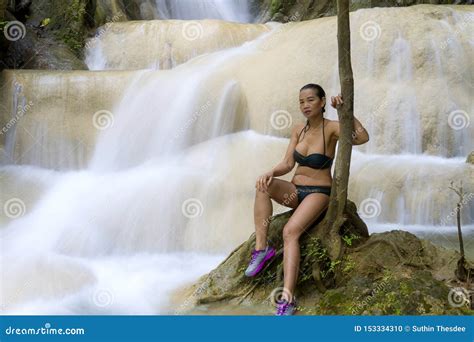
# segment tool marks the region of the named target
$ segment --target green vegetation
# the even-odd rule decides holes
[[[79,56],[83,48],[85,39],[85,35],[83,27],[84,16],[86,12],[85,7],[85,3],[80,0],[71,0],[69,5],[66,10],[64,14],[65,19],[66,27],[58,31],[58,36],[75,54]]]
[[[270,9],[271,11],[271,17],[273,17],[282,7],[282,0],[272,0]]]

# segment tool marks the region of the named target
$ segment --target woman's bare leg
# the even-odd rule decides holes
[[[280,204],[292,208],[296,208],[297,204],[296,188],[293,183],[274,178],[268,188],[267,192],[256,190],[254,209],[254,220],[256,236],[256,244],[255,249],[260,250],[265,249],[267,245],[267,236],[269,223],[269,219],[273,212],[273,207],[271,199],[273,199]]]
[[[256,242],[255,249],[260,250],[265,249],[267,244],[267,239],[268,225],[269,219],[273,211],[273,207],[270,196],[268,193],[260,191],[257,188],[256,193],[254,207],[254,220],[256,236]]]
[[[319,193],[315,193],[307,196],[297,208],[288,221],[283,230],[284,248],[283,259],[284,281],[284,294],[291,303],[295,288],[299,271],[300,259],[300,248],[299,239],[301,235],[319,216],[329,204],[329,196]]]

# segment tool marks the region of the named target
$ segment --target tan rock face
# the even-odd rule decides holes
[[[247,41],[252,40],[264,33],[269,31],[268,27],[262,24],[244,24],[215,20],[184,21],[176,20],[154,20],[150,21],[116,22],[107,24],[99,28],[96,33],[96,37],[87,41],[85,50],[86,62],[91,70],[127,70],[151,68],[164,69],[170,69],[196,56],[232,47],[241,45]]]
[[[243,47],[202,55],[168,70],[96,72],[62,72],[5,71],[0,104],[2,127],[13,120],[17,127],[0,136],[5,142],[5,153],[10,162],[35,164],[51,168],[84,168],[95,150],[97,160],[107,167],[118,168],[139,165],[176,144],[162,144],[180,134],[185,137],[180,148],[210,139],[223,132],[230,133],[249,128],[259,133],[288,138],[291,126],[304,120],[298,109],[298,93],[301,86],[310,82],[322,84],[329,97],[338,93],[335,17],[281,25]],[[354,148],[354,155],[351,172],[350,197],[358,204],[367,199],[375,199],[380,207],[378,219],[382,222],[400,222],[399,212],[407,212],[406,222],[417,224],[438,224],[450,219],[455,198],[449,191],[442,191],[452,179],[472,179],[474,170],[463,161],[473,143],[468,131],[474,121],[470,107],[469,81],[466,77],[470,72],[468,34],[472,29],[471,6],[415,6],[407,8],[376,8],[351,13],[353,38],[352,51],[355,80],[355,114],[371,134],[369,143]],[[235,154],[245,159],[251,144],[263,144],[261,154],[272,154],[271,162],[263,158],[247,163],[250,169],[264,172],[282,157],[286,147],[284,142],[273,145],[263,138],[239,137]],[[94,113],[104,114],[105,124],[110,116],[112,112],[114,126],[109,130],[97,129],[93,123]],[[231,26],[245,37],[248,27],[253,33],[262,31],[262,26]],[[255,171],[243,179],[236,173],[240,186],[253,183]],[[191,51],[188,46],[177,44],[176,56],[186,56]],[[464,222],[472,222],[474,212],[469,207],[462,213]],[[227,23],[205,21],[200,23],[228,30]],[[327,118],[336,119],[336,112],[327,104]],[[171,39],[181,32],[175,28],[168,31]],[[428,158],[424,153],[440,157],[463,156],[458,158]],[[248,193],[243,203],[249,204],[254,193]],[[204,44],[203,51],[219,43]],[[119,56],[122,46],[111,49]],[[466,190],[473,192],[472,184],[466,184]],[[97,148],[99,134],[104,142]],[[163,22],[163,27],[170,28],[172,23]],[[184,89],[186,96],[178,96]]]
[[[406,152],[418,154],[423,153],[448,157],[467,154],[472,138],[464,127],[468,121],[474,121],[469,106],[469,80],[464,76],[470,74],[468,34],[473,27],[471,6],[427,6],[403,8],[375,8],[351,13],[353,35],[352,56],[355,81],[355,114],[370,131],[370,142],[356,149],[370,153],[395,154]],[[284,24],[239,52],[236,57],[223,55],[215,69],[206,71],[206,87],[211,92],[222,88],[225,81],[236,80],[246,105],[238,115],[242,118],[248,118],[250,128],[266,134],[288,137],[292,124],[304,120],[298,109],[298,92],[301,86],[310,82],[321,84],[329,97],[338,93],[338,79],[335,17]],[[245,25],[211,21],[196,22],[203,27],[201,39],[191,41],[183,37],[184,22],[179,26],[176,21],[159,23],[114,23],[98,39],[106,43],[110,59],[108,63],[116,68],[127,68],[143,67],[153,60],[159,65],[169,67],[183,62],[195,54],[240,44],[265,32],[268,28],[261,25]],[[110,108],[113,98],[118,100],[121,95],[95,96],[97,75],[64,73],[56,81],[48,75],[25,71],[21,75],[23,85],[22,92],[34,93],[40,99],[43,92],[50,93],[48,87],[62,89],[62,94],[57,93],[56,106],[48,105],[48,115],[78,116],[82,109],[79,101],[72,99],[81,88],[90,93],[95,100],[84,100],[96,108]],[[173,70],[169,77],[214,63],[216,58],[204,55]],[[114,75],[102,73],[100,77],[109,80],[101,83],[99,93],[112,93],[115,86]],[[8,84],[2,88],[9,100],[13,97],[14,90]],[[151,46],[149,38],[156,35],[166,43]],[[327,118],[337,119],[335,110],[327,104]],[[43,77],[47,80],[41,89],[31,89]],[[76,78],[81,80],[79,89],[67,89],[66,84],[77,85]],[[82,124],[93,131],[81,134],[91,137],[95,135],[93,128]],[[116,44],[124,38],[132,45]],[[30,115],[44,111],[39,105]],[[163,74],[157,71],[154,79],[161,79]],[[145,32],[144,39],[139,38],[141,30]],[[141,108],[129,108],[135,112]],[[153,101],[151,94],[146,97]],[[190,113],[197,108],[189,108]]]
[[[3,96],[9,101],[2,102],[0,107],[1,115],[2,130],[0,137],[4,140],[9,157],[9,163],[23,163],[44,166],[50,168],[62,169],[79,168],[85,165],[94,147],[95,139],[100,130],[101,125],[97,120],[106,115],[120,98],[133,75],[129,72],[97,73],[88,72],[18,71],[3,71]]]

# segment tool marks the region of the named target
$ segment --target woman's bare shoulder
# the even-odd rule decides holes
[[[339,121],[337,120],[333,120],[325,119],[325,121],[328,121],[327,126],[331,133],[333,133],[336,138],[339,137],[339,128],[340,130]]]
[[[297,124],[293,125],[293,132],[297,132],[298,133],[304,128],[305,124],[306,123],[295,123]]]

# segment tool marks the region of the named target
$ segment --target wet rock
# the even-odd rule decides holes
[[[466,159],[466,163],[474,164],[474,151],[471,151],[469,155],[468,155]]]
[[[255,17],[257,22],[276,21],[282,22],[297,21],[312,19],[337,15],[337,10],[336,1],[330,0],[317,1],[311,0],[253,0],[251,7],[252,12]],[[356,0],[350,2],[350,11],[355,11],[361,8],[388,7],[398,7],[409,6],[419,4],[472,4],[472,0],[463,0],[459,1],[453,0],[379,0],[375,1],[371,0]]]
[[[455,251],[436,246],[405,231],[397,230],[365,236],[353,230],[343,229],[342,234],[345,238],[345,252],[340,261],[332,262],[324,255],[325,251],[319,242],[314,240],[312,232],[319,227],[316,223],[300,241],[302,254],[297,289],[295,295],[298,299],[299,310],[301,314],[348,315],[368,314],[373,315],[465,314],[469,311],[466,305],[453,305],[450,300],[452,284],[457,284],[454,273],[459,254]],[[272,217],[269,230],[269,241],[279,251],[273,261],[256,278],[246,278],[243,273],[248,263],[250,254],[255,242],[254,234],[245,242],[240,245],[215,269],[203,276],[187,290],[186,302],[198,307],[203,304],[216,303],[234,305],[259,305],[266,304],[271,307],[272,298],[282,289],[282,245],[281,232],[292,211]],[[312,272],[315,263],[319,273],[317,277]],[[351,220],[358,221],[357,216],[346,214]],[[349,201],[349,212],[356,207]],[[359,224],[347,223],[353,228]],[[316,277],[321,279],[319,287]]]

